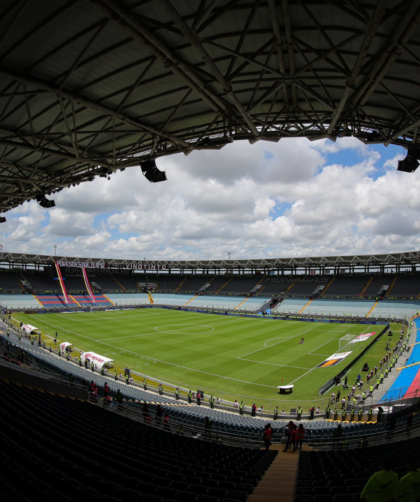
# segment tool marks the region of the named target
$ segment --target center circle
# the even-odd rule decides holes
[[[168,334],[187,335],[196,335],[208,333],[214,331],[214,327],[206,325],[200,325],[178,324],[168,324],[166,325],[157,326],[153,329],[160,333]]]

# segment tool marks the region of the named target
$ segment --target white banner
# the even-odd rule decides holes
[[[100,269],[106,268],[104,263],[84,262],[75,262],[57,261],[58,265],[61,267],[83,268],[102,268]]]
[[[350,344],[367,341],[368,339],[376,334],[376,332],[370,332],[372,333],[367,333],[359,335],[354,339],[351,342],[350,340]]]

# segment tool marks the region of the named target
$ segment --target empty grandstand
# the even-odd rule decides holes
[[[363,275],[348,275],[341,274],[336,276],[330,285],[325,293],[329,297],[353,297],[361,295],[369,280],[369,276]]]
[[[0,274],[0,288],[2,293],[17,293],[17,292],[21,293],[25,290],[20,284],[20,280],[22,279],[21,275],[17,273],[9,272],[3,270]]]
[[[107,293],[115,293],[127,291],[116,278],[110,274],[106,274],[98,275],[88,274],[89,279],[94,288],[98,290],[97,285],[100,289],[100,292]]]
[[[56,277],[46,273],[25,273],[25,277],[32,288],[35,294],[39,293],[41,294],[46,293],[57,292],[61,292],[60,284]]]

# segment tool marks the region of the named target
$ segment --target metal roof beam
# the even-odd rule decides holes
[[[203,59],[206,65],[219,84],[230,99],[253,133],[258,137],[259,133],[250,117],[234,92],[231,85],[224,77],[199,40],[168,0],[157,0],[171,16],[175,23],[180,29],[187,40],[198,53],[201,59]]]
[[[8,68],[3,65],[0,65],[0,73],[21,82],[32,85],[47,91],[57,96],[60,96],[70,101],[82,104],[88,108],[95,110],[108,116],[113,116],[122,122],[138,128],[141,130],[146,130],[164,137],[175,143],[187,147],[191,146],[188,143],[172,134],[158,131],[153,127],[143,123],[136,119],[129,117],[110,108],[100,104],[85,97],[72,92],[66,91],[35,77],[20,73],[14,70]]]
[[[347,81],[345,90],[344,91],[333,115],[328,130],[328,135],[332,134],[337,123],[350,96],[354,91],[356,80],[360,73],[364,61],[367,56],[385,10],[388,0],[379,0],[376,6],[367,28],[364,40],[362,45],[362,49],[359,53],[354,65],[351,73]]]
[[[277,57],[280,70],[281,74],[286,75],[286,70],[282,39],[281,34],[280,28],[278,20],[276,2],[275,0],[268,0],[268,6],[275,40]],[[286,84],[283,88],[283,96],[285,105],[287,110],[289,105],[288,88]]]
[[[259,4],[260,0],[254,0],[249,13],[246,21],[235,48],[235,53],[239,53],[248,32],[253,19],[254,19],[255,13]],[[230,60],[229,66],[226,72],[225,78],[230,81],[231,72],[236,61],[236,57],[232,57]]]
[[[190,69],[188,65],[181,61],[175,55],[158,37],[145,27],[130,13],[122,9],[119,3],[114,0],[86,0],[93,4],[96,9],[109,18],[118,25],[132,37],[135,41],[140,43],[144,46],[165,66],[197,93],[206,104],[213,110],[225,114],[229,114],[227,107],[223,100],[206,88],[206,84]]]
[[[328,45],[332,48],[335,46],[331,39],[328,35],[326,31],[306,4],[306,3],[301,0],[297,0],[298,2],[306,12],[312,20],[315,25],[326,41]],[[337,58],[340,62],[343,68],[345,73],[350,73],[349,67],[344,60],[339,51],[338,50],[335,54]]]
[[[397,56],[394,51],[399,52],[398,45],[400,40],[409,39],[415,26],[418,22],[418,9],[420,4],[420,0],[412,0],[412,1],[403,18],[398,24],[393,32],[390,39],[378,53],[377,57],[374,60],[374,64],[371,68],[368,76],[353,97],[352,102],[352,106],[363,105],[386,73],[389,67],[395,60]]]
[[[59,151],[47,149],[16,142],[7,141],[0,139],[0,145],[8,146],[9,147],[28,151],[36,153],[44,153],[49,156],[57,157],[63,159],[71,160],[77,162],[76,158],[66,153]],[[109,167],[109,163],[102,162],[99,160],[93,160],[89,159],[81,158],[79,162],[95,166]]]
[[[373,80],[371,81],[369,86],[362,98],[360,100],[360,106],[364,106],[364,105],[375,90],[377,86],[385,76],[387,72],[400,55],[405,45],[407,44],[418,25],[420,20],[420,1],[417,1],[417,12],[414,16],[414,20],[412,16],[408,17],[409,23],[404,32],[401,38],[393,48],[387,59],[387,60]]]
[[[325,85],[321,78],[319,78],[317,73],[313,67],[311,65],[310,70],[316,80],[322,89],[331,106],[334,108],[333,100],[332,100],[330,95],[327,90]],[[300,48],[299,44],[296,44],[296,47],[303,59],[308,63],[309,63],[308,59],[304,51]],[[304,76],[300,75],[299,80],[303,80]]]
[[[283,12],[285,29],[286,37],[286,42],[288,51],[289,67],[289,75],[295,75],[295,63],[293,41],[292,30],[292,26],[289,5],[289,0],[281,0],[281,3]],[[293,107],[296,108],[297,104],[297,97],[296,88],[293,83],[291,87]]]
[[[198,11],[196,16],[193,22],[192,29],[196,31],[200,28],[200,26],[208,17],[219,2],[221,0],[212,0],[208,6]],[[206,0],[205,0],[201,2],[200,7],[204,6],[206,4]]]
[[[0,57],[0,61],[4,60],[8,57],[17,49],[24,43],[28,41],[32,36],[44,28],[50,23],[56,19],[60,16],[67,10],[81,0],[71,0],[63,6],[52,13],[51,15],[44,19],[39,23],[30,31],[23,36],[4,53]]]
[[[11,20],[7,22],[7,25],[3,31],[0,37],[0,47],[3,42],[7,37],[10,32],[13,28],[18,19],[23,13],[27,5],[29,4],[30,0],[19,0],[11,3],[10,7],[6,12],[2,13],[1,17],[2,21],[5,21],[9,14],[16,10]]]

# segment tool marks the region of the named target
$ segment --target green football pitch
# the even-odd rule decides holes
[[[134,371],[151,379],[193,390],[203,389],[207,396],[211,393],[223,399],[240,399],[245,395],[247,405],[252,397],[262,400],[318,400],[318,388],[335,375],[357,355],[369,342],[354,343],[340,349],[338,340],[347,334],[357,335],[382,331],[383,325],[336,324],[273,320],[183,312],[156,308],[85,313],[28,315],[15,313],[14,318],[37,327],[46,335],[53,335],[57,330],[59,342],[71,342],[75,348],[84,351],[92,351],[113,359],[118,367],[129,367]],[[361,364],[370,359],[375,365],[384,352],[383,344],[387,341],[381,339],[352,369],[355,378]],[[316,367],[339,351],[352,352],[336,366],[320,368]],[[279,396],[277,386],[294,384],[293,394],[289,396]],[[301,337],[305,343],[300,344]]]

